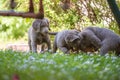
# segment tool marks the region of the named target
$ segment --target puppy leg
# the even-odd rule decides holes
[[[41,49],[40,53],[43,53],[45,48],[45,44],[43,44],[41,45]]]
[[[53,51],[51,52],[56,53],[57,49],[56,39],[53,44]]]
[[[32,40],[31,44],[32,48],[32,52],[37,53],[37,46],[36,42],[33,42]]]
[[[108,49],[110,49],[105,45],[103,45],[100,49],[100,55],[103,56],[108,53]]]
[[[106,52],[107,54],[110,48],[109,43],[107,40],[103,40],[105,41],[102,41],[100,51],[100,55],[102,56],[106,54]]]
[[[47,41],[48,51],[51,50],[51,42],[49,38],[48,39]]]
[[[116,46],[117,44],[112,43],[111,40],[105,39],[106,40],[102,41],[100,50],[100,54],[103,55],[104,55],[110,51],[113,51],[118,52],[119,55],[119,51],[116,50]]]
[[[115,55],[120,57],[120,47],[119,45],[116,51],[115,50]]]
[[[31,42],[32,41],[28,40],[29,52],[33,51],[32,50],[31,46]]]
[[[89,31],[88,31],[84,33],[83,32],[83,36],[85,33],[86,39],[87,37],[88,41],[89,39],[93,46],[94,45],[97,49],[100,48],[101,44],[101,41],[93,32]]]

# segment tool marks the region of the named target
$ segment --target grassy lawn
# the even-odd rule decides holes
[[[69,55],[61,54],[51,54],[46,52],[45,54],[25,53],[9,51],[0,51],[0,80],[14,80],[11,78],[18,77],[19,77],[19,80],[120,80],[120,58],[113,55],[102,56],[96,55],[90,54],[92,55],[84,54]]]

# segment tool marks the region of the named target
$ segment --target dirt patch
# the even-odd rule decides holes
[[[28,52],[29,50],[28,44],[22,43],[19,43],[15,44],[7,44],[5,49],[9,50],[18,51],[24,52]]]

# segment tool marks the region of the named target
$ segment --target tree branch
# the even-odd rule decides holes
[[[115,0],[107,0],[107,1],[112,12],[117,23],[119,27],[120,30],[120,12]]]

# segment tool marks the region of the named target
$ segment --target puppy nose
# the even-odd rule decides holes
[[[48,28],[46,26],[43,30],[44,33],[48,33]]]

